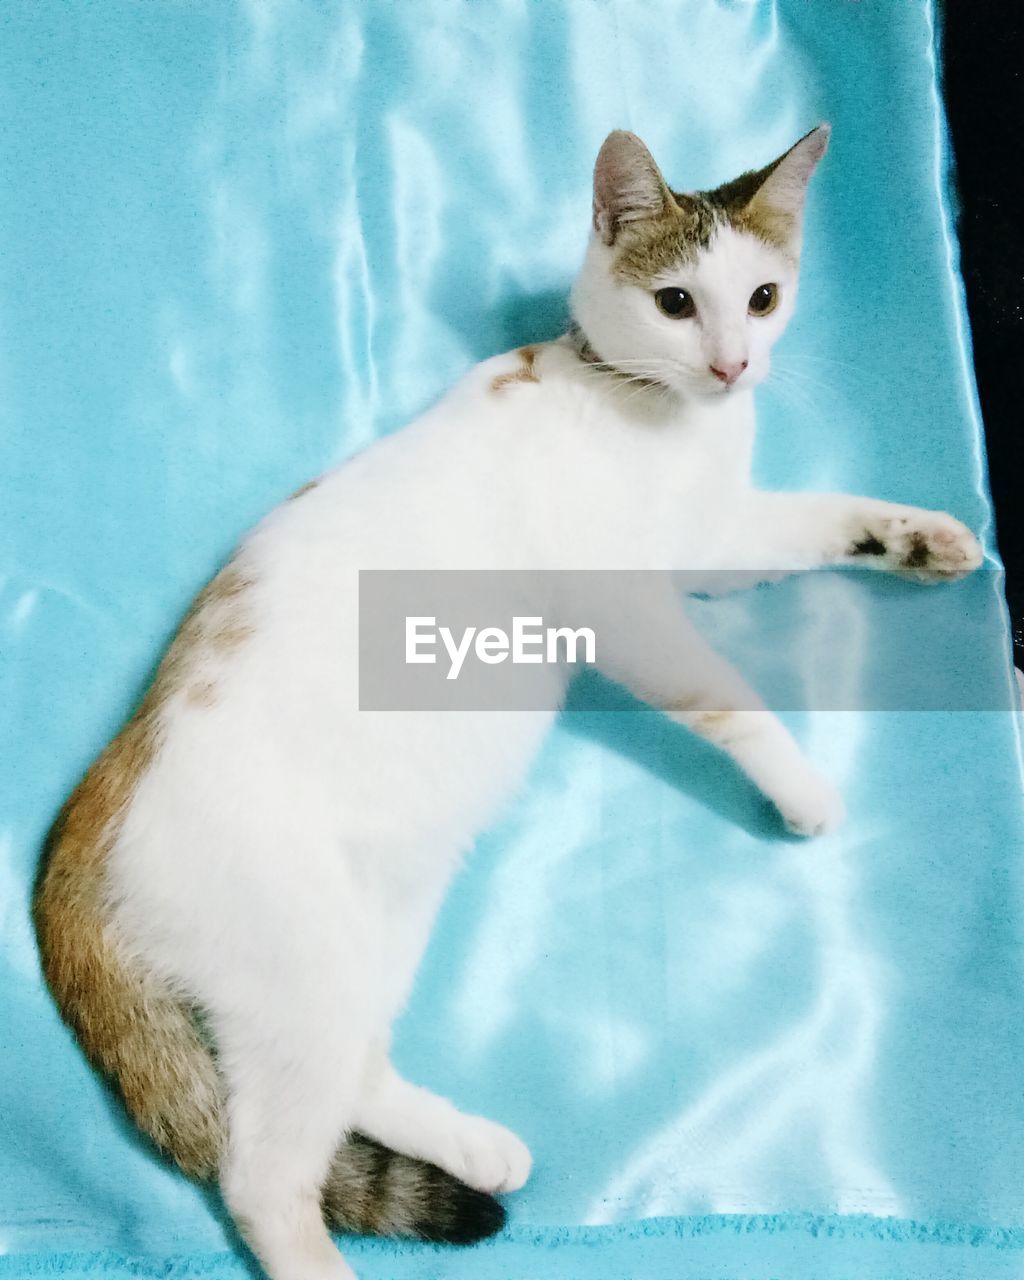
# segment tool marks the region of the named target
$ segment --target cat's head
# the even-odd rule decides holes
[[[709,191],[681,195],[670,190],[647,148],[635,135],[620,130],[610,134],[600,150],[594,173],[594,233],[572,296],[573,314],[594,355],[634,377],[648,376],[688,396],[716,396],[757,385],[769,371],[771,350],[793,314],[798,276],[804,196],[809,178],[827,148],[830,127],[821,124],[771,164]]]

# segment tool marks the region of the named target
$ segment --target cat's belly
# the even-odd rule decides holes
[[[555,712],[447,712],[364,713],[351,738],[355,750],[366,752],[360,761],[352,760],[338,786],[338,817],[345,844],[366,848],[372,857],[413,841],[423,847],[425,859],[431,846],[464,852],[521,782],[553,718]]]
[[[327,982],[357,1006],[374,993],[366,1017],[389,1017],[404,999],[446,888],[460,861],[520,785],[555,713],[356,713],[333,725],[330,741],[310,741],[305,751],[288,735],[265,734],[256,709],[228,705],[198,715],[185,707],[169,718],[160,752],[137,788],[110,860],[109,873],[118,926],[135,949],[207,1007],[259,1014],[260,1003],[272,989],[281,1001]]]

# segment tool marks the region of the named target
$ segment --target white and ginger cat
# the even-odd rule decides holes
[[[780,722],[689,624],[669,569],[794,569],[849,564],[908,570],[936,582],[958,577],[981,563],[977,540],[952,516],[847,494],[758,493],[749,482],[756,387],[795,307],[805,187],[828,142],[822,125],[770,165],[709,192],[674,194],[637,137],[616,131],[604,142],[595,167],[593,233],[572,297],[573,330],[562,339],[484,361],[422,418],[306,488],[263,520],[197,599],[133,719],[100,756],[64,808],[51,835],[33,907],[46,977],[90,1061],[113,1079],[137,1124],[191,1176],[217,1179],[237,1226],[273,1280],[326,1280],[352,1276],[327,1229],[468,1243],[501,1228],[504,1210],[492,1196],[524,1185],[531,1156],[516,1135],[404,1080],[389,1061],[389,1031],[407,996],[450,876],[521,780],[556,712],[360,712],[357,697],[357,570],[371,568],[649,569],[644,600],[624,600],[602,634],[597,664],[610,676],[728,754],[799,834],[825,833],[842,818],[842,802]]]

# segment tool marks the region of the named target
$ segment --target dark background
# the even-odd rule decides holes
[[[985,423],[991,485],[996,511],[998,542],[1007,570],[1007,594],[1012,619],[1016,663],[1024,669],[1024,517],[1021,499],[1024,447],[1019,436],[1024,425],[1024,71],[1024,3],[1020,0],[948,0],[944,7],[944,57],[945,93],[955,155],[960,206],[959,231],[980,398]]]

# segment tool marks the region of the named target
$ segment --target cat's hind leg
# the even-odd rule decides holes
[[[463,1113],[447,1100],[403,1079],[392,1065],[383,1046],[377,1046],[367,1061],[367,1069],[356,1109],[356,1129],[397,1152],[435,1164],[472,1188],[490,1193],[516,1191],[527,1181],[532,1163],[529,1149],[512,1131],[484,1118]]]
[[[336,1152],[350,1126],[367,1049],[356,1040],[343,1045],[334,1043],[327,1026],[314,1046],[296,1038],[295,1029],[262,1025],[249,1034],[218,1028],[219,1066],[224,1076],[227,1096],[228,1141],[221,1172],[221,1190],[236,1225],[272,1280],[354,1280],[354,1274],[332,1242],[324,1221],[320,1195]]]

